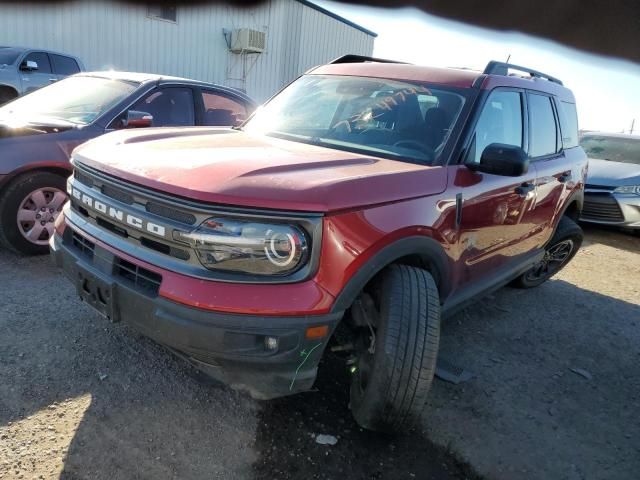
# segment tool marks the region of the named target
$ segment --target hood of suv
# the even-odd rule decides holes
[[[212,203],[299,211],[322,212],[390,202],[438,193],[444,190],[446,185],[446,169],[442,167],[428,167],[263,136],[256,136],[228,129],[196,128],[166,129],[118,132],[106,135],[83,145],[74,151],[73,160],[129,182],[184,198]]]
[[[630,185],[636,185],[640,184],[640,164],[618,162],[606,160],[595,159],[591,158],[589,161],[589,166],[587,183],[591,185],[616,187]]]

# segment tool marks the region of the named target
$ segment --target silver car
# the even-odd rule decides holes
[[[0,46],[0,105],[5,103],[19,96],[48,85],[68,76],[83,71],[84,67],[81,61],[76,57],[70,55],[47,50],[17,47],[8,47]]]
[[[640,229],[640,135],[588,133],[582,136],[580,143],[589,158],[589,168],[585,192],[583,210],[581,216],[581,221],[612,225],[632,229]]]

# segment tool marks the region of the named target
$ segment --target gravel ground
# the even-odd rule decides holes
[[[640,237],[585,226],[586,242],[571,263],[552,280],[533,290],[504,289],[444,324],[440,354],[477,375],[473,380],[457,385],[436,381],[428,404],[425,426],[431,440],[452,450],[489,479],[638,479],[640,470],[640,294]]]
[[[394,439],[361,431],[348,416],[344,369],[339,358],[328,357],[316,387],[318,391],[260,404],[230,390],[206,382],[189,366],[121,324],[109,324],[77,300],[70,284],[43,258],[22,258],[0,251],[0,478],[93,478],[251,478],[448,479],[477,478],[475,471],[488,478],[633,479],[640,468],[640,296],[640,237],[589,228],[587,245],[558,278],[537,289],[526,292],[507,288],[444,323],[442,350],[447,359],[475,373],[473,380],[457,385],[435,381],[423,428]],[[337,436],[337,446],[318,446],[314,436],[320,432]]]

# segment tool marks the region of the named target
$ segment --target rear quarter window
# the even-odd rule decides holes
[[[563,148],[570,148],[577,147],[579,142],[578,129],[578,123],[576,105],[568,102],[560,101],[559,103],[559,109],[560,127],[561,129]]]
[[[72,75],[81,71],[76,61],[72,58],[64,56],[53,54],[49,54],[52,61],[53,67],[56,74],[65,75]]]

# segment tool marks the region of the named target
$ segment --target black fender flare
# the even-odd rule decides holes
[[[450,291],[450,264],[443,247],[433,238],[425,236],[411,236],[396,241],[382,248],[371,257],[350,279],[338,295],[331,310],[333,312],[343,311],[349,308],[362,290],[373,277],[386,267],[401,258],[415,255],[427,266],[435,281],[438,286],[441,303]]]
[[[565,203],[559,216],[560,217],[564,216],[566,212],[572,204],[577,203],[577,208],[578,214],[582,210],[584,201],[584,189],[581,188],[576,190],[570,195]]]

